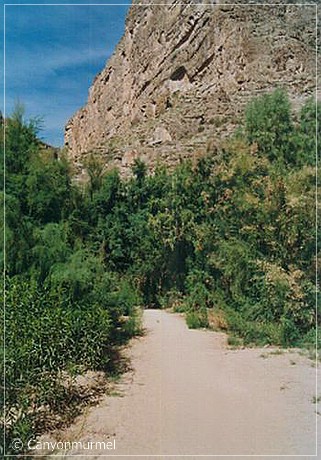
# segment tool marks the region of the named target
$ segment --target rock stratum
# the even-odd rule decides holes
[[[295,107],[299,107],[316,90],[316,5],[285,4],[276,6],[269,5],[237,4],[229,5],[217,2],[190,1],[184,4],[173,1],[161,6],[133,2],[128,12],[124,34],[104,69],[97,75],[90,89],[88,103],[70,119],[65,128],[65,147],[80,177],[86,157],[90,154],[95,154],[109,167],[118,167],[123,175],[127,175],[135,158],[139,158],[146,162],[151,171],[157,163],[164,163],[172,168],[180,159],[203,154],[212,148],[213,143],[230,133],[239,121],[248,100],[259,94],[281,86],[287,90]]]

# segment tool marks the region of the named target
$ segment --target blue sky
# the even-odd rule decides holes
[[[124,31],[125,16],[129,6],[117,5],[101,5],[108,3],[131,3],[124,1],[69,1],[5,0],[15,5],[5,7],[5,84],[6,116],[10,115],[17,99],[25,105],[27,119],[37,116],[43,117],[43,129],[40,134],[44,141],[56,146],[63,146],[64,125],[71,115],[86,102],[89,88],[95,76],[104,66],[122,35]],[[2,112],[4,112],[3,94],[1,94],[0,105]],[[78,6],[74,3],[91,3],[91,6]],[[27,6],[26,3],[37,3],[37,6]],[[52,3],[64,3],[61,7]],[[1,75],[1,87],[5,86]],[[4,21],[1,20],[2,34]],[[44,3],[51,4],[45,7]]]

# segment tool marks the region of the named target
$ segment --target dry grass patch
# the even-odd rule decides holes
[[[209,327],[214,330],[220,330],[227,331],[228,329],[228,324],[225,313],[221,310],[214,310],[210,309],[207,313]]]

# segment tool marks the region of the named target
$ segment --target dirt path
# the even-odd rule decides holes
[[[315,458],[316,422],[316,406],[312,401],[315,391],[315,370],[310,361],[296,353],[271,354],[269,349],[230,350],[225,347],[225,335],[208,331],[188,330],[183,317],[158,310],[147,310],[144,314],[144,321],[148,332],[145,337],[135,340],[130,351],[134,372],[126,375],[118,386],[119,396],[106,396],[98,406],[90,409],[86,415],[80,417],[72,427],[60,435],[63,441],[80,441],[86,444],[90,441],[115,442],[115,450],[80,450],[71,452],[62,458],[72,458],[77,454],[87,458],[99,458],[103,455],[136,455],[138,459],[143,455],[173,455],[177,458],[185,454],[194,457],[198,455],[302,455],[306,458]]]

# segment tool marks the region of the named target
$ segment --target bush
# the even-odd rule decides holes
[[[36,416],[41,406],[46,405],[50,411],[57,405],[64,392],[61,376],[63,371],[67,372],[71,367],[106,370],[111,362],[113,351],[111,339],[111,323],[108,311],[95,303],[84,305],[74,303],[67,293],[62,298],[61,294],[39,286],[35,283],[23,282],[18,279],[8,280],[6,300],[6,412],[8,416],[6,422],[8,439],[13,435],[22,437],[36,433]]]
[[[167,291],[164,295],[160,295],[158,296],[158,300],[160,307],[165,309],[168,308],[172,308],[174,312],[182,312],[186,311],[186,306],[184,302],[184,298],[182,293],[176,289],[172,289]]]
[[[191,329],[205,328],[209,326],[208,325],[207,311],[203,309],[202,309],[198,311],[187,311],[186,316],[186,320],[187,326]]]
[[[293,124],[291,114],[291,109],[288,97],[284,91],[279,89],[269,94],[265,94],[253,100],[247,107],[245,117],[245,130],[248,140],[252,144],[257,143],[259,151],[262,155],[266,155],[270,161],[285,162],[293,160],[290,155],[292,149],[291,140],[293,132]]]

